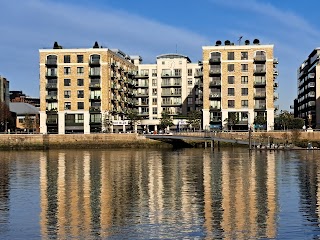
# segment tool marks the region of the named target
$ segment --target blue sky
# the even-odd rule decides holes
[[[195,62],[202,59],[202,46],[214,44],[216,40],[229,40],[236,43],[240,36],[251,41],[256,38],[260,39],[261,44],[275,44],[275,55],[279,60],[278,92],[280,109],[288,109],[292,104],[297,92],[296,76],[297,68],[304,61],[314,48],[319,47],[320,31],[319,18],[320,0],[303,1],[299,0],[200,0],[196,1],[188,0],[164,0],[160,1],[140,0],[133,1],[101,0],[0,0],[0,30],[1,34],[0,43],[0,75],[7,77],[10,82],[10,90],[23,90],[27,95],[39,97],[39,57],[38,50],[42,48],[51,48],[54,41],[67,48],[80,47],[91,47],[96,40],[103,46],[111,48],[118,48],[130,55],[141,55],[145,63],[154,62],[157,55],[176,51],[177,45],[177,52],[188,56]]]

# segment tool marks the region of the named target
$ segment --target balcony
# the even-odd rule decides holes
[[[57,113],[58,109],[57,111],[57,108],[46,108],[46,112],[49,113]]]
[[[221,69],[210,69],[209,72],[209,76],[221,75]]]
[[[221,81],[210,81],[209,86],[212,87],[220,87],[221,85]]]
[[[212,57],[209,59],[209,63],[210,65],[215,64],[220,64],[221,62],[221,58],[219,57]]]
[[[136,83],[136,87],[139,88],[148,88],[149,86],[149,84],[147,83]]]
[[[149,103],[144,101],[140,102],[142,103],[137,103],[136,105],[141,107],[144,106],[149,106]]]
[[[203,77],[203,72],[202,72],[198,71],[200,72],[195,72],[194,75],[195,78],[198,78]]]
[[[279,105],[274,105],[274,111],[280,110],[279,109]]]
[[[266,98],[266,92],[256,92],[258,93],[254,93],[254,98]]]
[[[221,109],[221,107],[219,106],[210,106],[210,111],[220,111]]]
[[[89,65],[94,66],[100,66],[100,59],[90,59],[89,61]]]
[[[45,66],[53,66],[51,67],[57,66],[57,59],[47,59],[45,64],[47,65]]]
[[[148,92],[138,92],[136,95],[136,97],[148,97],[149,96]]]
[[[169,101],[165,101],[167,102],[162,102],[161,105],[163,107],[177,106],[181,106],[183,104],[181,102]]]
[[[90,71],[89,76],[91,78],[101,77],[100,76],[100,72],[92,71]]]
[[[46,85],[46,89],[57,89],[57,83],[49,83],[47,84]]]
[[[314,83],[316,82],[310,82],[308,85],[309,88],[314,88],[316,84]]]
[[[92,101],[97,102],[101,101],[101,96],[90,96],[89,101]]]
[[[210,99],[221,98],[221,93],[219,92],[215,93],[210,93],[209,96]]]
[[[278,93],[274,93],[274,100],[280,99],[279,98],[279,94]]]
[[[173,73],[169,72],[165,72],[161,74],[161,77],[164,78],[181,78],[181,73]]]
[[[161,96],[165,97],[168,96],[181,96],[181,91],[180,93],[178,92],[169,92],[165,91],[167,92],[163,92],[162,91]]]
[[[55,72],[47,72],[46,74],[46,78],[50,79],[53,78],[57,78],[57,73]]]
[[[136,77],[134,78],[138,79],[142,79],[149,78],[149,74],[139,74],[134,76]]]
[[[197,106],[202,105],[203,105],[203,101],[201,100],[196,100],[195,103],[195,105],[199,105]]]
[[[266,86],[266,81],[254,81],[254,87],[262,87]]]
[[[214,123],[221,122],[221,117],[211,117],[210,120],[210,122],[216,122]]]
[[[89,108],[89,112],[93,112],[92,113],[96,112],[97,113],[101,111],[101,107],[99,106],[92,106]]]
[[[254,58],[254,62],[265,62],[266,60],[266,56],[264,55],[256,55]]]
[[[46,97],[46,101],[49,102],[56,102],[58,98],[57,99],[57,95],[47,95]]]
[[[279,85],[277,81],[274,81],[273,87],[276,88],[278,88],[278,84]]]
[[[53,119],[49,118],[46,120],[46,125],[57,125],[58,123],[58,119],[57,118]]]
[[[264,68],[258,68],[254,69],[254,74],[257,75],[262,75],[266,74],[266,69]]]
[[[254,107],[255,110],[266,110],[266,105],[262,104],[256,104]]]
[[[101,88],[100,83],[90,83],[89,86],[90,89],[100,89]]]
[[[85,124],[83,122],[81,123],[76,122],[71,120],[66,120],[65,122],[65,126],[82,126]]]
[[[278,58],[274,58],[273,60],[273,64],[278,64],[279,62],[278,63]]]
[[[139,111],[138,116],[148,116],[149,114],[149,112],[140,112]]]
[[[277,69],[273,69],[273,74],[274,76],[278,76],[278,70]]]

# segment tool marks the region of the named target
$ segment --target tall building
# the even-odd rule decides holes
[[[0,102],[5,102],[8,106],[10,101],[9,94],[9,81],[4,77],[0,76]]]
[[[297,71],[297,80],[298,96],[295,102],[294,108],[295,110],[295,116],[305,119],[305,125],[315,128],[320,128],[320,87],[317,83],[317,79],[319,79],[320,71],[320,66],[319,62],[320,54],[320,48],[315,48],[311,53],[305,61],[300,66]]]
[[[135,92],[136,102],[136,108],[141,119],[139,128],[149,131],[156,131],[160,122],[161,114],[163,111],[168,112],[173,119],[174,124],[173,128],[189,128],[186,120],[188,112],[196,110],[202,110],[202,89],[201,74],[202,63],[191,63],[191,60],[186,56],[178,54],[164,54],[157,56],[155,64],[141,64],[141,58],[136,57],[132,57],[138,67],[138,73],[135,77],[136,81],[136,88]]]
[[[86,133],[106,131],[113,131],[114,126],[113,122],[124,119],[125,111],[132,106],[132,102],[129,98],[133,93],[134,84],[133,79],[136,67],[132,62],[129,56],[117,49],[113,50],[112,49],[100,47],[97,41],[92,48],[80,49],[65,49],[56,42],[52,49],[39,49],[40,59],[40,133],[57,133],[61,134],[70,133]]]
[[[212,129],[217,128],[245,130],[248,129],[248,125],[254,127],[254,122],[257,116],[262,116],[267,122],[262,126],[255,125],[257,127],[272,130],[274,126],[274,115],[275,107],[274,103],[278,96],[275,90],[278,85],[276,79],[278,72],[276,65],[279,62],[274,58],[273,45],[261,45],[259,40],[255,39],[251,45],[249,39],[242,44],[234,44],[227,40],[223,46],[221,41],[217,41],[215,46],[203,46],[203,112],[203,127]],[[231,124],[226,119],[238,119]]]

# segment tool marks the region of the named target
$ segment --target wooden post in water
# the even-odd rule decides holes
[[[211,147],[213,150],[214,146],[214,140],[211,140]]]

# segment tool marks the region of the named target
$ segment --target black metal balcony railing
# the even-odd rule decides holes
[[[47,72],[46,74],[46,78],[57,78],[57,73],[55,72]]]
[[[221,110],[221,106],[210,106],[210,110],[212,111],[216,111]]]
[[[256,98],[265,98],[266,96],[266,92],[257,92],[259,93],[255,93],[254,96]]]
[[[46,122],[47,125],[54,125],[58,124],[58,119],[47,119]]]
[[[46,108],[46,111],[49,112],[57,112],[58,111],[57,108]]]
[[[263,62],[261,61],[266,61],[266,56],[264,55],[257,55],[254,57],[254,61],[258,62],[257,61]]]
[[[210,81],[209,85],[210,87],[215,86],[221,86],[221,81]]]
[[[47,59],[46,61],[46,65],[49,66],[56,66],[57,64],[57,59]]]
[[[209,98],[220,98],[221,97],[221,93],[210,93],[209,96]]]
[[[221,117],[211,117],[210,120],[212,122],[221,122]]]
[[[99,96],[90,96],[90,99],[88,100],[93,101],[100,101],[101,99],[101,97]]]
[[[266,109],[266,105],[262,104],[257,104],[253,107],[257,110],[265,110]]]
[[[48,83],[47,85],[46,83],[46,88],[49,89],[57,89],[57,83]]]
[[[211,69],[209,70],[209,74],[210,76],[215,75],[220,75],[221,73],[221,69]]]
[[[89,88],[100,88],[100,83],[90,83]]]
[[[219,57],[211,57],[209,60],[209,64],[217,64],[221,62],[221,58]]]
[[[57,101],[57,95],[47,95],[46,98],[47,101]]]
[[[202,77],[203,76],[203,72],[195,72],[194,77],[197,78]]]
[[[100,59],[90,59],[89,64],[92,65],[100,65]]]
[[[266,69],[264,68],[257,68],[255,69],[254,70],[254,74],[265,74],[266,73]]]
[[[97,106],[93,106],[89,108],[89,111],[92,112],[100,112],[101,111],[101,107]]]
[[[66,121],[65,122],[65,126],[82,126],[85,124],[83,122],[81,123],[73,121],[68,120]]]

